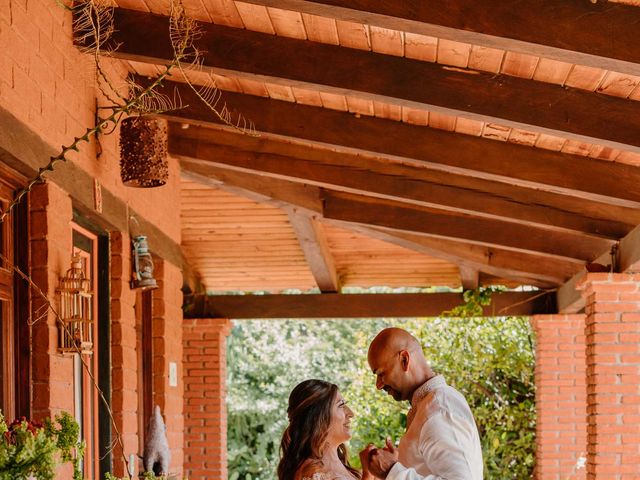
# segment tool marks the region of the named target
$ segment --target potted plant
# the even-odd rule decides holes
[[[79,426],[72,416],[66,412],[62,412],[52,421],[47,417],[42,424],[23,418],[8,424],[0,412],[0,480],[54,480],[58,465],[62,463],[72,463],[74,470],[74,480],[82,480],[80,462],[84,452],[84,443],[79,440]]]

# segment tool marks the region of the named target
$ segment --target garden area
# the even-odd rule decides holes
[[[397,442],[405,430],[408,402],[398,403],[375,389],[375,379],[366,362],[368,344],[378,331],[388,326],[398,326],[409,331],[419,339],[434,370],[444,375],[448,383],[463,393],[472,409],[480,431],[485,465],[485,478],[493,480],[532,478],[535,461],[535,431],[534,338],[528,319],[523,317],[473,318],[443,318],[416,319],[302,320],[236,321],[228,341],[227,359],[228,363],[228,467],[230,480],[265,480],[274,478],[279,456],[280,436],[286,425],[286,410],[288,395],[294,385],[305,379],[317,378],[336,383],[355,414],[349,450],[352,465],[359,465],[358,452],[369,442],[381,445],[387,435]]]

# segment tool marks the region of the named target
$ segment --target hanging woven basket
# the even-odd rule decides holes
[[[122,121],[120,133],[120,152],[121,156],[120,163],[122,181],[127,186],[148,188],[164,185],[168,180],[167,137],[167,121],[142,117],[130,117]]]

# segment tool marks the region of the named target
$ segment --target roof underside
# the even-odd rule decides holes
[[[183,0],[188,13],[203,23],[199,46],[204,53],[202,69],[187,74],[201,85],[215,81],[230,111],[254,122],[259,137],[244,135],[218,123],[179,80],[164,88],[178,90],[187,107],[170,113],[170,154],[180,159],[183,173],[183,248],[191,267],[209,291],[311,289],[337,291],[346,286],[442,286],[471,288],[495,283],[556,288],[581,272],[587,262],[608,260],[608,253],[640,223],[640,114],[640,49],[636,38],[640,27],[640,2],[532,1],[433,1],[410,6],[405,2],[353,1]],[[115,39],[122,44],[115,54],[131,71],[144,76],[154,75],[170,54],[166,26],[167,4],[154,0],[117,0]]]

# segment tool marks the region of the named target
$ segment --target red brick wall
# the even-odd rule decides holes
[[[589,273],[579,286],[586,300],[586,333],[588,436],[588,452],[587,465],[588,479],[637,480],[640,476],[640,276],[628,274]]]
[[[79,52],[72,44],[72,15],[51,0],[0,0],[0,112],[37,136],[45,144],[57,150],[95,124],[96,105],[109,104],[96,89],[90,57]],[[137,409],[137,382],[136,375],[134,294],[128,284],[130,273],[130,241],[127,233],[111,232],[113,255],[111,264],[112,316],[112,404],[118,429],[123,433],[125,455],[138,454]],[[170,177],[166,186],[150,189],[126,188],[120,180],[118,138],[117,134],[100,136],[101,155],[96,158],[96,141],[81,145],[80,152],[68,155],[69,160],[100,182],[104,199],[109,192],[146,220],[154,224],[176,243],[180,243],[179,164],[174,158],[169,161]],[[32,276],[48,297],[54,299],[59,277],[69,268],[71,253],[71,236],[72,202],[69,194],[52,183],[36,186],[31,196]],[[178,267],[167,264],[161,281],[162,297],[154,306],[158,314],[158,339],[164,349],[157,350],[160,386],[156,399],[168,416],[169,440],[173,451],[172,470],[180,473],[182,466],[182,426],[181,383],[175,388],[166,388],[163,382],[167,377],[168,360],[176,361],[180,376],[182,319],[180,288],[182,281]],[[63,410],[73,411],[73,396],[69,394],[73,378],[72,359],[57,354],[57,329],[50,315],[33,325],[33,412],[37,419]],[[121,62],[107,59],[103,65],[115,84],[122,84],[127,74]],[[31,159],[40,149],[1,144],[19,160]],[[114,453],[115,474],[125,473],[121,453],[117,447]],[[50,179],[65,177],[67,165],[59,163]],[[90,192],[71,192],[73,198],[92,198],[92,187]],[[130,228],[135,229],[142,223],[131,220]],[[121,216],[129,216],[130,211],[122,208]],[[46,156],[37,162],[43,166],[48,160]],[[172,339],[169,343],[161,339],[165,335]],[[88,210],[93,205],[76,205]],[[34,298],[34,311],[39,305]]]
[[[129,237],[114,231],[111,235],[111,301],[112,407],[117,430],[122,434],[123,447],[117,445],[113,451],[113,473],[118,476],[123,476],[126,472],[123,455],[128,459],[131,454],[142,454],[138,450],[137,396],[138,392],[136,341],[136,321],[134,313],[135,292],[129,288],[128,280],[131,268],[131,250]],[[116,435],[115,429],[111,434]]]
[[[184,389],[182,369],[183,353],[182,337],[183,333],[182,320],[182,273],[177,267],[168,262],[158,259],[154,259],[154,276],[158,282],[159,288],[153,291],[153,348],[154,356],[153,360],[154,376],[154,403],[160,405],[167,429],[167,436],[172,456],[170,467],[172,473],[182,473],[184,433],[183,399]],[[169,381],[169,362],[175,363],[177,368],[177,386],[170,386]]]
[[[72,215],[71,202],[68,196],[53,184],[41,184],[34,187],[30,197],[31,261],[31,277],[34,282],[48,298],[57,311],[59,307],[55,291],[59,284],[59,277],[63,275],[70,266],[72,240],[70,222]],[[73,361],[71,356],[64,356],[57,352],[58,342],[58,328],[55,316],[49,311],[44,310],[44,316],[35,315],[46,302],[38,295],[32,293],[32,312],[34,312],[32,330],[32,418],[38,420],[55,415],[63,410],[73,413],[74,409],[73,386]],[[71,476],[69,467],[60,470],[58,478],[62,480]]]
[[[534,317],[532,322],[536,335],[536,401],[537,419],[536,478],[542,480],[584,479],[586,475],[585,467],[578,468],[578,459],[586,457],[587,446],[586,407],[585,315],[540,315]]]
[[[70,266],[71,252],[71,235],[70,222],[72,215],[70,199],[58,188],[50,184],[36,185],[31,195],[31,248],[33,252],[31,262],[31,275],[34,282],[51,301],[54,308],[58,308],[55,291],[58,286],[59,279]],[[68,395],[73,389],[73,363],[72,358],[57,353],[58,341],[58,328],[54,314],[48,313],[33,324],[32,329],[33,355],[33,417],[39,419],[56,413],[61,410],[74,411],[73,396]],[[32,311],[37,313],[44,302],[38,295],[32,295],[33,306]]]
[[[74,137],[83,135],[87,127],[93,127],[95,121],[96,103],[102,106],[113,104],[102,97],[95,85],[95,77],[90,56],[79,52],[72,44],[72,13],[56,5],[55,0],[1,0],[0,8],[0,109],[10,113],[56,150],[72,141]],[[167,185],[158,188],[140,189],[125,187],[120,180],[118,134],[100,136],[101,156],[96,158],[96,141],[81,145],[80,152],[68,154],[68,158],[99,181],[103,188],[124,201],[135,211],[149,221],[157,225],[171,238],[180,243],[180,224],[178,203],[180,187],[178,161],[170,159],[170,177]],[[115,85],[124,84],[127,72],[120,61],[106,59],[102,65]],[[17,158],[30,152],[11,151]],[[59,163],[54,169],[62,172],[66,166]],[[41,166],[47,163],[48,158],[42,158]]]
[[[196,319],[184,321],[183,350],[185,397],[185,474],[191,480],[227,479],[227,466],[226,435],[227,425],[225,400],[226,394],[226,338],[230,330],[230,321],[222,319]]]

